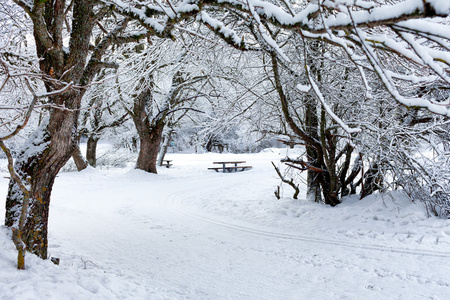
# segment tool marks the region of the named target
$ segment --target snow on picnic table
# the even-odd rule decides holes
[[[59,266],[27,254],[27,271],[15,270],[16,254],[7,228],[0,226],[0,299],[447,299],[450,292],[450,221],[428,217],[421,203],[412,203],[399,193],[370,197],[361,201],[354,197],[347,198],[336,208],[289,198],[293,193],[286,185],[282,190],[284,197],[278,201],[272,193],[279,181],[270,163],[284,156],[285,150],[273,149],[257,154],[168,154],[167,159],[173,159],[174,167],[159,169],[159,175],[149,174],[131,168],[60,173],[53,190],[49,226],[49,255],[62,259]],[[254,167],[248,171],[224,174],[208,170],[213,161],[244,160]],[[5,196],[8,181],[1,176],[0,190]],[[4,210],[2,205],[0,220],[3,224]]]

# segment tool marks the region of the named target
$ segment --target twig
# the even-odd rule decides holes
[[[288,180],[282,175],[280,171],[275,165],[273,162],[271,162],[282,182],[286,183],[292,187],[295,191],[294,195],[293,196],[294,199],[298,199],[298,195],[300,191],[298,187],[293,181],[293,179]],[[279,196],[279,191],[278,189],[278,194],[277,199]]]

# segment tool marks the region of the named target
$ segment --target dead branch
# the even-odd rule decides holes
[[[295,182],[294,184],[292,177],[290,180],[288,180],[282,175],[280,171],[275,165],[273,162],[271,162],[282,182],[286,183],[292,187],[295,191],[294,195],[293,196],[294,199],[298,199],[298,195],[300,191],[297,184],[296,186]],[[278,197],[279,195],[279,190],[278,192]]]

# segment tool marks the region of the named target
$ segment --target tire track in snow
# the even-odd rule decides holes
[[[361,242],[342,241],[331,239],[321,238],[313,236],[291,234],[267,230],[219,220],[204,216],[189,210],[189,207],[182,205],[183,201],[179,199],[189,194],[202,194],[198,197],[204,197],[205,191],[214,190],[214,185],[210,185],[207,188],[203,187],[200,192],[198,188],[185,189],[169,194],[166,198],[166,204],[170,203],[173,209],[180,215],[186,216],[199,222],[219,227],[242,232],[263,236],[287,240],[303,241],[305,242],[323,244],[366,250],[371,250],[383,252],[388,252],[420,256],[447,258],[450,258],[450,253],[441,251],[414,249],[399,247],[388,247],[381,245],[359,243]]]

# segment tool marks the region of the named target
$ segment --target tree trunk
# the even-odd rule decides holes
[[[77,111],[53,109],[48,120],[43,123],[29,138],[19,152],[15,165],[15,170],[24,182],[28,183],[30,194],[28,216],[21,235],[22,239],[26,246],[27,251],[35,254],[43,259],[47,259],[47,245],[48,219],[50,200],[50,196],[55,178],[59,171],[69,159],[73,153],[74,141],[73,132],[74,134],[78,115]],[[23,197],[18,185],[14,180],[10,180],[9,188],[6,203],[5,225],[9,227],[17,227],[19,220]],[[72,99],[64,99],[76,102],[81,100],[81,94],[72,95]]]
[[[164,124],[158,123],[153,127],[146,132],[140,133],[140,149],[137,161],[136,168],[143,170],[150,173],[157,173],[156,163],[159,151],[160,143],[161,141]]]
[[[360,199],[362,199],[372,194],[376,191],[379,190],[383,180],[383,176],[380,172],[378,164],[374,163],[364,175],[363,178],[362,186],[360,195]]]
[[[21,148],[16,159],[14,168],[20,178],[26,183],[29,194],[29,205],[25,223],[21,229],[20,236],[28,251],[44,259],[47,259],[47,239],[50,196],[56,176],[72,155],[76,139],[77,125],[81,100],[87,89],[69,89],[59,94],[54,92],[62,89],[65,81],[71,82],[76,86],[86,87],[95,75],[102,67],[100,63],[103,55],[114,39],[103,39],[100,47],[96,48],[89,62],[87,60],[89,53],[93,28],[98,21],[102,14],[95,11],[95,6],[99,3],[93,0],[73,1],[69,9],[64,1],[33,1],[32,9],[25,1],[14,1],[26,10],[33,24],[33,34],[41,72],[57,80],[45,81],[46,90],[51,94],[48,96],[49,116],[29,138]],[[6,201],[5,225],[11,227],[18,228],[21,209],[25,198],[16,181],[11,178]],[[64,21],[71,7],[72,24],[70,35],[64,35]],[[69,38],[67,48],[63,42],[65,36]]]
[[[74,146],[74,150],[72,156],[72,158],[76,166],[78,171],[81,171],[87,168],[88,164],[86,160],[84,158],[81,151],[79,146],[79,142],[77,140],[77,142]]]
[[[95,167],[96,167],[96,151],[99,138],[97,137],[93,134],[91,134],[88,138],[87,142],[86,159],[90,166]]]
[[[321,173],[320,178],[322,192],[324,199],[323,198],[324,203],[333,206],[335,206],[341,203],[339,199],[338,191],[336,189],[336,182],[334,178],[333,180],[329,173],[330,172],[326,171]]]
[[[316,140],[319,140],[318,132],[319,128],[319,125],[315,100],[309,95],[304,97],[305,117],[305,133],[309,136]],[[307,171],[307,199],[319,203],[321,200],[321,188],[319,179],[319,175],[314,169],[310,168]],[[321,168],[321,166],[318,166],[318,154],[316,148],[309,144],[307,144],[306,147],[307,161],[309,165]]]
[[[21,237],[28,251],[43,259],[47,259],[47,245],[48,221],[51,191],[57,174],[70,158],[73,152],[78,117],[81,100],[86,90],[81,89],[67,91],[60,95],[55,95],[48,97],[48,103],[56,106],[50,109],[48,118],[31,135],[19,151],[14,168],[29,190],[29,203],[27,219],[22,229]],[[62,30],[64,18],[64,5],[55,4],[54,9],[48,9],[46,1],[35,1],[33,10],[29,12],[30,17],[33,22],[33,32],[36,45],[36,53],[40,59],[40,70],[44,73],[62,80],[69,78],[73,82],[81,86],[85,86],[93,75],[93,69],[86,73],[86,64],[89,48],[92,29],[95,23],[93,11],[95,3],[91,1],[74,1],[72,29],[69,45],[69,53],[64,53]],[[9,186],[6,203],[5,225],[9,227],[13,226],[17,228],[24,196],[20,190],[17,183],[11,178]],[[53,92],[62,88],[60,83],[45,82],[47,92]],[[49,40],[49,34],[53,34],[53,39]],[[64,107],[64,109],[55,108],[57,106]]]
[[[156,164],[164,127],[166,124],[165,120],[166,112],[163,112],[150,121],[147,109],[153,101],[152,94],[153,85],[150,85],[135,98],[131,115],[140,139],[140,147],[137,161],[136,168],[151,173],[157,173]]]

